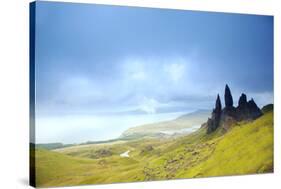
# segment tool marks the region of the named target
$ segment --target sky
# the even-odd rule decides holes
[[[56,141],[75,142],[86,140],[100,140],[115,137],[123,130],[134,125],[171,118],[178,112],[190,112],[199,109],[213,109],[217,93],[223,97],[225,84],[229,85],[236,105],[241,92],[246,93],[249,99],[253,98],[260,107],[269,103],[273,103],[273,17],[269,16],[216,13],[191,11],[112,6],[66,3],[44,2],[37,2],[36,11],[36,115],[37,142],[52,142]],[[80,135],[85,137],[77,137],[78,130]],[[113,134],[108,134],[109,129]]]

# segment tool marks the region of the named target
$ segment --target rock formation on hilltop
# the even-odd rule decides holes
[[[250,101],[247,101],[247,98],[246,94],[242,93],[240,97],[238,102],[238,106],[236,107],[233,106],[233,100],[230,89],[228,85],[227,86],[226,84],[224,97],[225,101],[225,108],[222,109],[220,98],[219,94],[216,101],[215,108],[212,112],[211,118],[209,118],[206,124],[204,124],[207,128],[207,133],[210,133],[214,131],[219,127],[221,127],[225,130],[227,130],[234,124],[240,121],[250,121],[255,119],[261,116],[262,115],[262,111],[260,109],[256,104],[252,98]]]
[[[229,89],[228,85],[226,85],[225,90],[224,99],[225,97],[225,107],[233,107],[233,100],[230,89]]]
[[[219,94],[217,97],[216,104],[216,106],[212,113],[212,117],[208,119],[207,124],[209,125],[208,128],[207,132],[210,133],[216,130],[219,125],[221,113],[222,108]]]
[[[239,99],[239,103],[237,109],[237,117],[238,121],[247,120],[252,120],[257,118],[261,116],[262,115],[262,111],[260,110],[256,104],[253,99],[247,102],[247,98],[245,94],[242,94]]]

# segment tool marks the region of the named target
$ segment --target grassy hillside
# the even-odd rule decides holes
[[[51,150],[56,149],[69,147],[74,145],[73,144],[69,144],[57,143],[43,143],[41,144],[37,144],[35,145],[39,148],[48,149],[46,150]]]
[[[217,140],[217,143],[213,151],[211,156],[205,161],[199,163],[187,172],[183,171],[177,174],[180,177],[185,177],[218,176],[226,175],[247,174],[256,173],[273,172],[273,116],[272,112],[266,114],[259,119],[251,123],[238,125],[239,126],[234,127],[231,131],[220,137],[207,142],[211,142]]]
[[[88,184],[137,181],[152,180],[156,180],[184,178],[243,174],[264,173],[273,172],[273,112],[269,111],[260,118],[250,123],[239,123],[226,133],[219,129],[208,136],[204,127],[191,134],[183,137],[164,139],[142,139],[120,143],[116,143],[104,145],[89,145],[82,147],[73,147],[61,149],[55,152],[41,149],[36,149],[36,166],[37,186],[54,186]],[[120,157],[120,154],[130,149],[129,158]]]

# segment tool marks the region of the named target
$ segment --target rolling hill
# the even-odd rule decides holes
[[[179,117],[173,120],[150,124],[143,125],[135,127],[130,128],[121,134],[120,138],[136,138],[148,136],[153,137],[161,137],[169,135],[175,135],[183,133],[186,134],[192,132],[200,127],[207,119],[210,115],[212,111],[206,110],[199,110]]]
[[[210,134],[206,134],[207,127],[203,127],[191,134],[174,138],[141,138],[121,143],[114,143],[110,145],[94,144],[78,148],[73,147],[69,148],[62,148],[55,151],[44,150],[39,148],[35,149],[36,157],[36,185],[40,187],[55,186],[106,183],[172,179],[230,175],[265,173],[269,173],[273,172],[273,110],[267,110],[262,116],[253,121],[247,122],[239,122],[229,129],[226,133],[220,128]],[[119,155],[130,150],[129,157],[122,157]]]

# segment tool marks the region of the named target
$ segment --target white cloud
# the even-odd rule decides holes
[[[148,71],[145,69],[145,65],[143,61],[137,59],[133,59],[131,58],[124,61],[122,69],[123,75],[124,77],[125,75],[125,79],[131,80],[140,81],[146,80],[148,76],[146,72]]]
[[[132,79],[137,80],[145,80],[147,77],[146,73],[142,71],[137,71],[131,74]]]
[[[86,103],[91,99],[99,99],[103,98],[103,95],[101,91],[100,92],[100,87],[93,81],[86,77],[80,76],[72,76],[71,78],[67,78],[62,82],[60,83],[60,87],[57,96],[57,100],[63,101],[68,104],[75,104]]]
[[[185,60],[179,59],[179,62],[172,63],[164,65],[164,72],[166,72],[167,73],[169,77],[172,81],[177,83],[178,82],[183,78],[186,72],[186,64],[182,62]]]
[[[139,107],[139,109],[149,114],[153,114],[157,112],[157,108],[159,105],[158,101],[154,100],[156,99],[151,98],[143,97],[141,100]]]
[[[79,112],[103,112],[124,111],[130,109],[138,109],[150,114],[157,113],[157,110],[160,110],[164,104],[169,102],[173,97],[184,96],[198,96],[202,90],[200,83],[193,85],[192,80],[195,77],[194,72],[190,72],[196,64],[193,59],[179,56],[142,58],[133,56],[134,57],[126,57],[117,61],[116,74],[107,76],[97,79],[89,75],[71,75],[63,78],[58,84],[58,89],[53,97],[49,99],[48,103],[44,107],[42,112]]]

